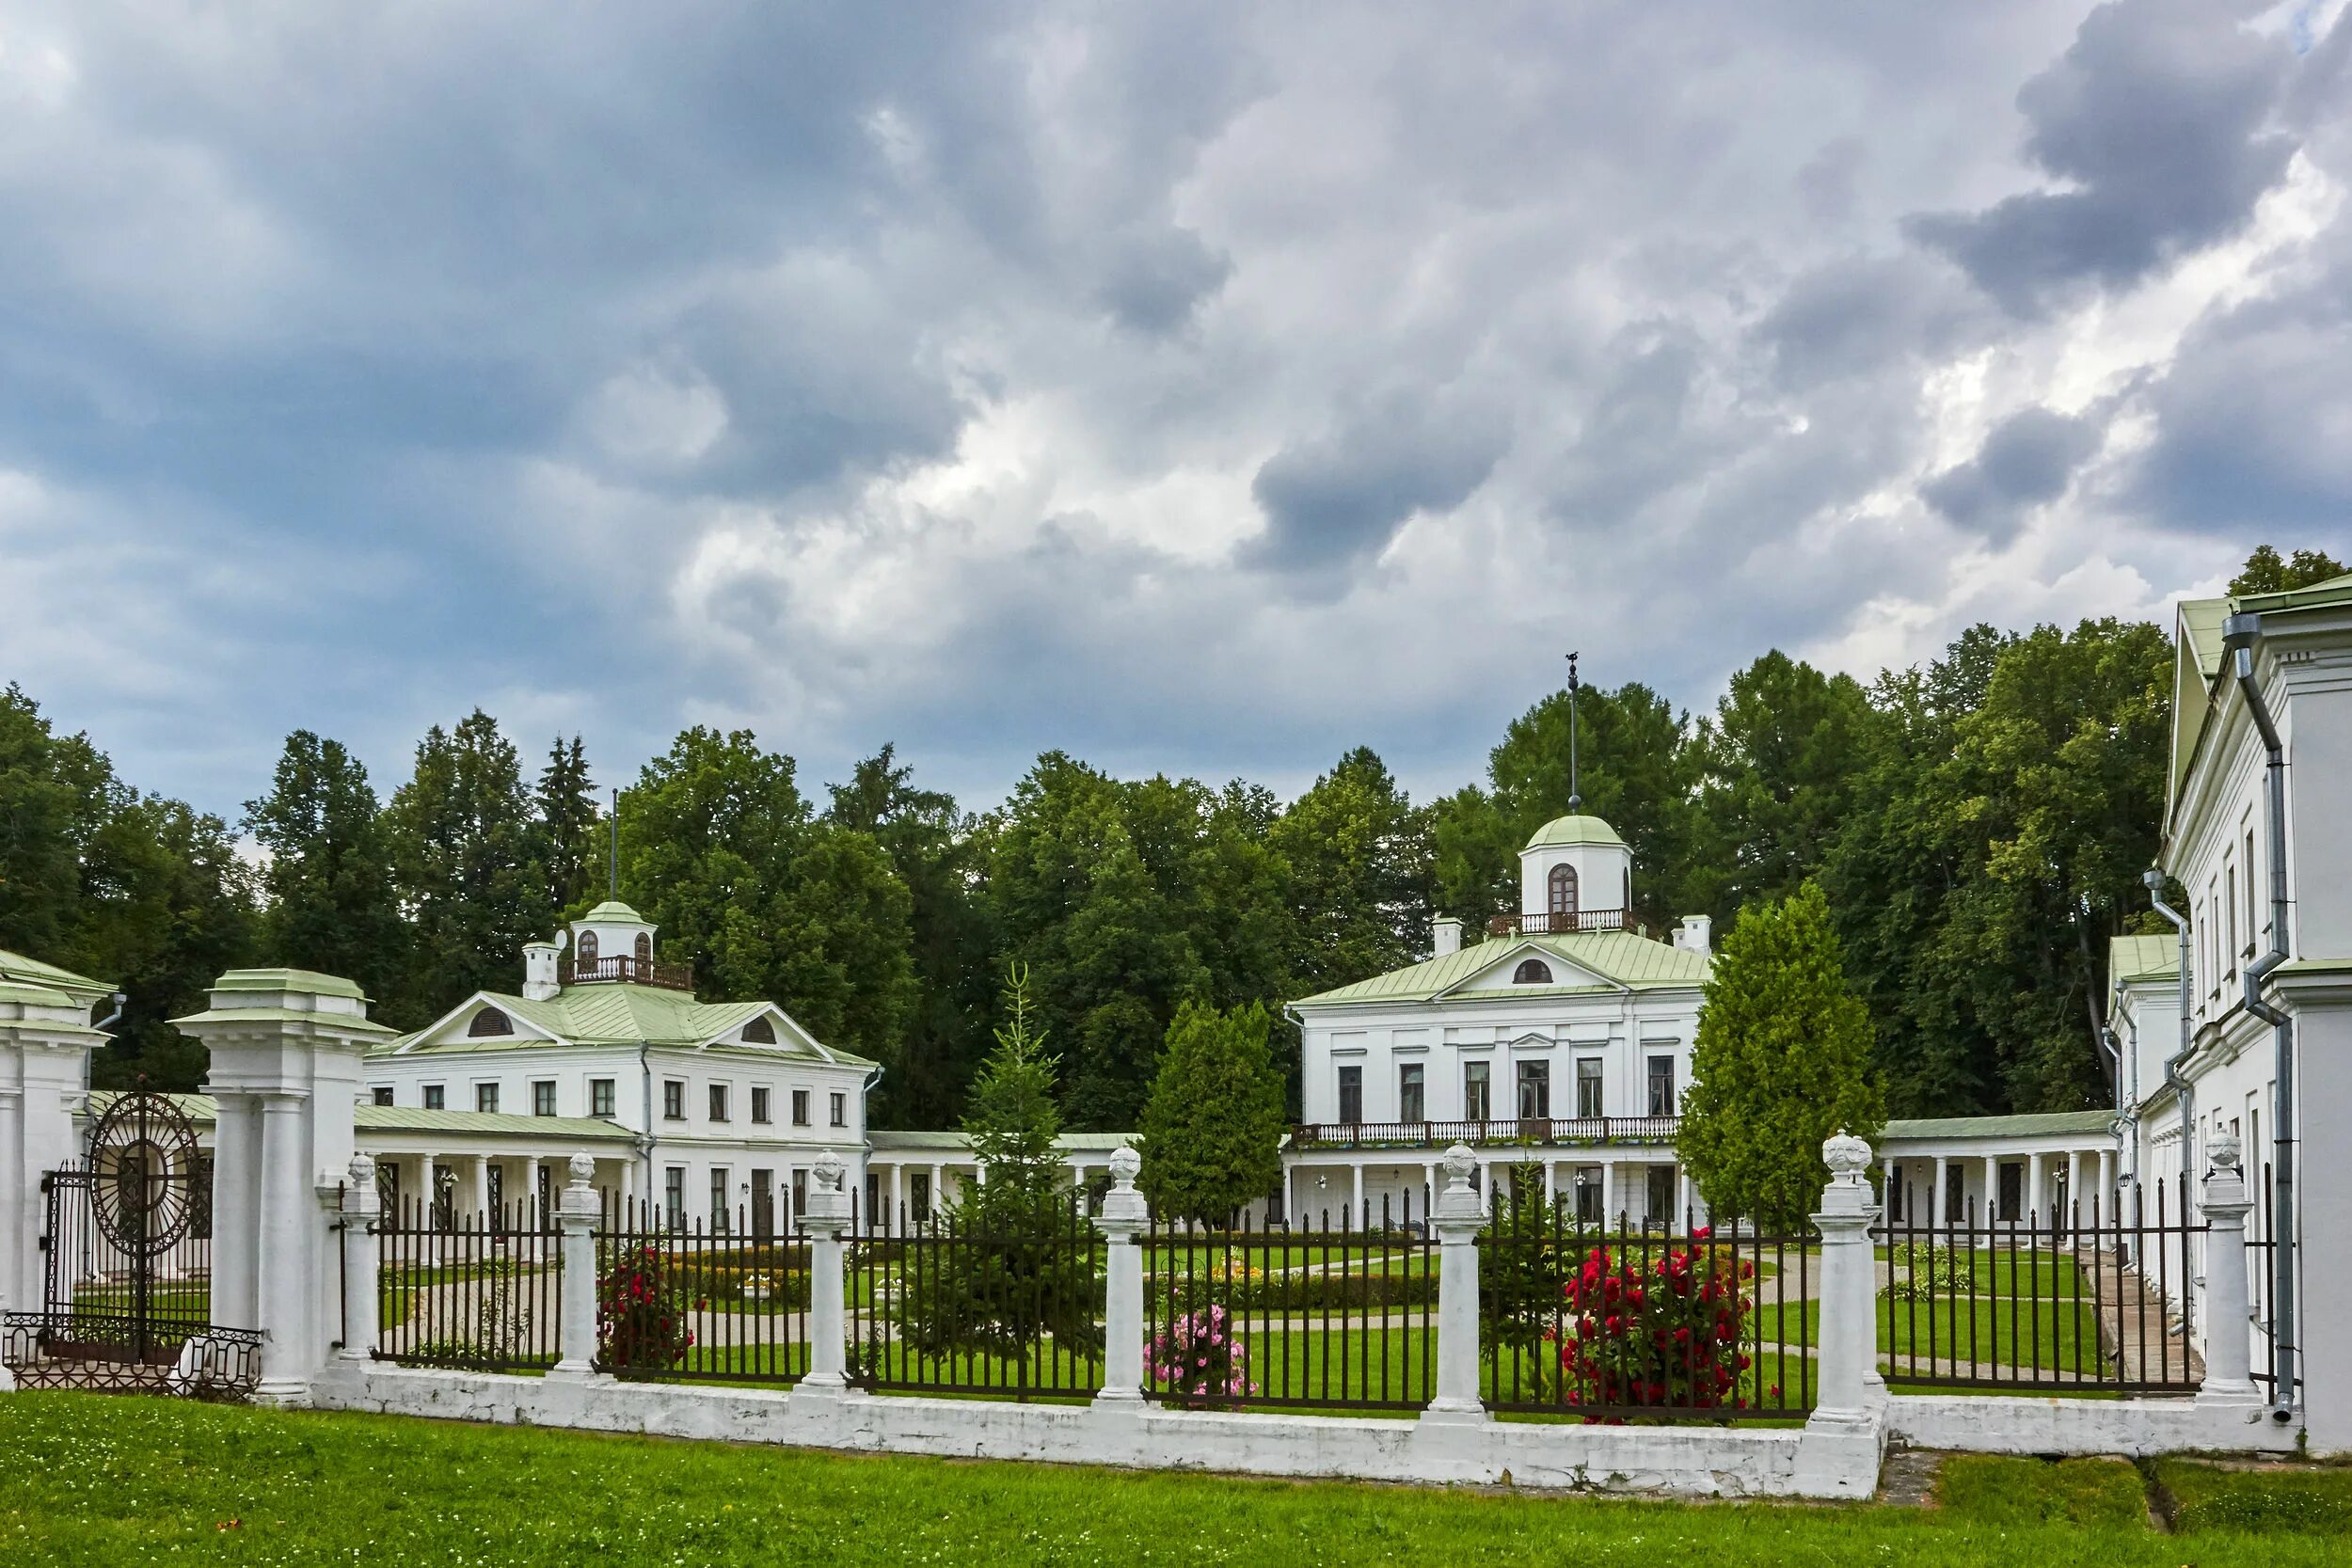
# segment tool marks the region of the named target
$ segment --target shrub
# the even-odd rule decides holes
[[[1240,1397],[1260,1391],[1248,1378],[1248,1349],[1234,1334],[1226,1308],[1213,1304],[1204,1309],[1187,1313],[1152,1339],[1147,1355],[1150,1374],[1168,1388],[1165,1403],[1193,1409],[1230,1409]]]
[[[529,1358],[532,1347],[532,1315],[528,1306],[514,1299],[511,1269],[486,1272],[478,1278],[474,1323],[469,1332],[451,1332],[420,1345],[412,1354],[415,1360],[439,1365],[496,1369],[511,1366]]]
[[[1413,1272],[1350,1273],[1311,1268],[1271,1272],[1233,1261],[1212,1264],[1189,1275],[1182,1271],[1147,1276],[1146,1291],[1160,1315],[1217,1304],[1232,1311],[1303,1312],[1428,1306],[1437,1300],[1438,1277],[1435,1266]]]
[[[695,1341],[688,1322],[688,1301],[674,1272],[673,1260],[652,1245],[623,1248],[597,1282],[597,1325],[601,1366],[606,1370],[660,1370],[677,1365]]]
[[[1884,1293],[1892,1301],[1915,1301],[1954,1294],[1965,1290],[1970,1282],[1970,1262],[1954,1247],[1915,1243],[1899,1245],[1890,1250],[1890,1283]]]
[[[1740,1349],[1754,1301],[1747,1293],[1754,1276],[1754,1265],[1744,1260],[1736,1265],[1705,1243],[1710,1230],[1698,1227],[1689,1247],[1675,1247],[1646,1261],[1605,1245],[1593,1248],[1565,1289],[1571,1335],[1558,1346],[1562,1402],[1617,1410],[1743,1408],[1750,1402],[1739,1385],[1752,1359]],[[1588,1419],[1622,1419],[1613,1414]]]

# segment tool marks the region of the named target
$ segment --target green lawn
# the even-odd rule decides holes
[[[2352,1497],[2352,1471],[2309,1469],[2248,1477],[2170,1463],[2161,1468],[2193,1534],[2179,1540],[2147,1525],[2130,1465],[1975,1458],[1951,1461],[1936,1506],[1674,1503],[861,1456],[340,1415],[285,1413],[101,1396],[24,1394],[0,1399],[0,1561],[53,1568],[121,1568],[131,1563],[309,1564],[816,1564],[844,1561],[1018,1564],[1446,1562],[1451,1565],[1706,1561],[1711,1568],[1889,1562],[2082,1568],[2296,1568],[2343,1560],[2340,1539],[2312,1525]]]

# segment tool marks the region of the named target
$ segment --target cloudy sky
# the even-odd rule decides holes
[[[2352,546],[2352,30],[2342,0],[2233,7],[2219,0],[1403,5],[341,5],[0,0],[0,673],[112,752],[132,780],[233,815],[295,725],[346,738],[389,788],[422,728],[485,705],[532,751],[579,729],[605,777],[629,769],[686,722],[752,727],[821,781],[888,738],[932,782],[985,804],[1048,746],[1115,767],[1302,784],[1349,743],[1375,744],[1420,793],[1456,785],[1578,646],[1595,681],[1645,680],[1692,706],[1769,645],[1862,673],[1931,655],[1960,626],[2139,613],[2219,583],[2254,543]]]

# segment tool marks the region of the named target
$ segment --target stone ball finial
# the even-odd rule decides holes
[[[829,1148],[818,1155],[812,1167],[818,1185],[826,1192],[839,1192],[844,1179],[845,1166],[837,1154]]]
[[[2242,1157],[2241,1141],[2234,1132],[2221,1132],[2215,1134],[2209,1145],[2209,1163],[2217,1171],[2235,1173],[2239,1170]]]
[[[1478,1163],[1475,1154],[1466,1144],[1457,1142],[1446,1150],[1441,1163],[1452,1186],[1467,1187],[1477,1170]]]
[[[592,1156],[582,1150],[570,1156],[567,1163],[568,1177],[570,1184],[580,1186],[592,1184],[595,1169],[595,1163]]]
[[[1823,1143],[1822,1153],[1834,1180],[1850,1183],[1859,1182],[1872,1161],[1872,1150],[1868,1143],[1842,1129]]]
[[[1141,1160],[1137,1151],[1131,1147],[1122,1145],[1112,1152],[1109,1161],[1109,1167],[1115,1182],[1122,1188],[1133,1185],[1140,1169]]]

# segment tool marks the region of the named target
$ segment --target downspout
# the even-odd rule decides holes
[[[2161,895],[2165,874],[2153,868],[2143,873],[2143,883],[2148,887],[2153,911],[2175,926],[2178,939],[2178,1003],[2180,1049],[2163,1064],[2164,1083],[2174,1089],[2181,1107],[2182,1174],[2185,1182],[2194,1180],[2193,1151],[2194,1087],[2181,1072],[2191,1052],[2191,1007],[2192,994],[2190,922],[2165,903]]]
[[[2273,1420],[2283,1425],[2292,1419],[2296,1345],[2294,1164],[2295,1117],[2292,1015],[2262,999],[2261,985],[2288,958],[2284,747],[2255,675],[2251,646],[2261,631],[2259,615],[2234,614],[2224,623],[2224,647],[2233,650],[2233,673],[2266,752],[2266,821],[2271,914],[2268,950],[2245,971],[2243,999],[2248,1012],[2272,1026],[2274,1041],[2273,1298],[2275,1305],[2272,1337]]]
[[[113,1009],[105,1018],[96,1021],[92,1027],[103,1034],[121,1019],[127,1006],[127,992],[119,990],[112,993]],[[86,1101],[91,1087],[91,1080],[95,1053],[84,1053],[82,1066],[82,1087]]]
[[[639,1139],[639,1148],[644,1170],[644,1205],[641,1213],[653,1212],[655,1189],[653,1081],[649,1061],[650,1041],[641,1041],[640,1059],[643,1088],[643,1128]]]

